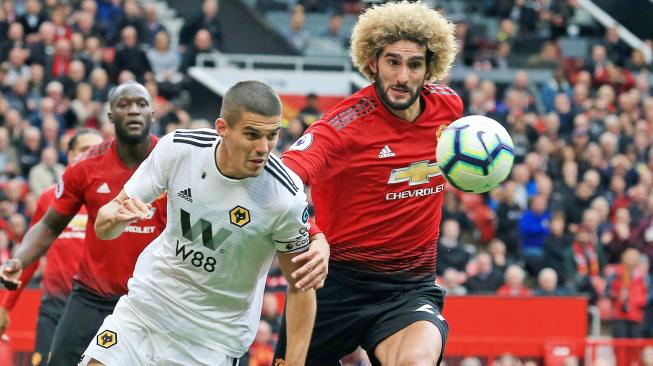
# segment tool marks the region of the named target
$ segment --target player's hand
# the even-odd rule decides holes
[[[115,213],[114,220],[118,222],[123,222],[132,223],[132,222],[147,218],[150,212],[152,205],[144,203],[137,197],[133,197],[127,199],[123,201],[118,209]]]
[[[9,325],[9,316],[7,310],[3,308],[0,308],[0,336],[4,334],[8,325]]]
[[[311,289],[319,289],[324,286],[324,282],[328,273],[328,264],[330,253],[330,248],[325,236],[322,233],[314,235],[311,239],[309,250],[293,258],[292,262],[296,263],[305,261],[305,264],[291,274],[292,278],[297,279],[296,286],[300,290],[305,291]]]
[[[19,280],[22,272],[22,262],[18,259],[11,259],[2,266],[0,273],[0,280],[6,289],[14,290],[22,285],[21,281]]]

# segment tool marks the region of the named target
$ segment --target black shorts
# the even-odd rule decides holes
[[[448,326],[441,314],[444,301],[444,290],[435,285],[432,280],[413,283],[391,284],[377,275],[361,280],[360,275],[352,278],[349,272],[335,265],[331,265],[329,275],[323,288],[317,291],[317,313],[306,364],[308,366],[337,366],[341,358],[351,353],[359,346],[366,350],[373,365],[381,365],[374,355],[374,350],[384,339],[418,321],[428,321],[437,326],[442,336],[443,352],[448,333]],[[286,345],[285,314],[274,359],[284,359]]]
[[[119,297],[104,297],[89,290],[74,282],[72,292],[68,299],[64,311],[55,332],[51,347],[49,366],[64,366],[77,365],[81,358],[84,351],[87,347],[106,317],[112,313]]]
[[[30,364],[33,366],[45,366],[48,360],[52,341],[58,323],[63,313],[67,299],[45,295],[41,299],[38,316],[35,344],[35,349],[32,355]]]

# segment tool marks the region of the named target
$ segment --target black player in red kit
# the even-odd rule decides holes
[[[130,225],[119,239],[104,242],[96,237],[94,226],[99,208],[112,200],[154,147],[158,139],[149,133],[153,117],[151,97],[143,85],[133,82],[127,82],[116,87],[109,96],[110,110],[109,118],[115,126],[116,138],[95,146],[79,157],[76,162],[67,167],[55,191],[55,200],[42,219],[29,229],[14,258],[5,263],[0,274],[0,278],[5,287],[14,288],[21,285],[19,280],[22,270],[45,253],[82,206],[86,207],[88,214],[85,237],[85,250],[72,286],[72,291],[53,337],[48,365],[55,366],[67,366],[77,364],[84,350],[107,315],[111,314],[120,296],[127,293],[127,280],[131,277],[136,260],[143,249],[164,230],[166,222],[166,198],[162,196],[152,204],[151,215]]]
[[[361,15],[351,37],[353,64],[374,83],[341,102],[310,127],[283,157],[284,163],[310,185],[317,223],[331,245],[330,271],[324,287],[317,292],[317,315],[306,365],[314,366],[339,366],[339,359],[362,345],[375,365],[434,365],[442,359],[448,326],[441,313],[445,292],[434,284],[437,243],[445,182],[435,162],[437,137],[448,124],[461,117],[463,106],[460,97],[450,88],[429,82],[443,79],[452,65],[456,51],[453,25],[440,14],[421,3],[401,2],[377,6]],[[282,365],[285,336],[282,328],[274,364]],[[329,248],[323,248],[326,258]]]

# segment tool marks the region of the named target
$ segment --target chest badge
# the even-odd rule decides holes
[[[250,214],[249,210],[241,206],[237,206],[230,210],[230,222],[238,227],[242,227],[246,225],[250,222]]]

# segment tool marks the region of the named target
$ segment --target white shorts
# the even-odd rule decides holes
[[[238,366],[238,359],[229,356],[212,349],[207,348],[194,342],[190,342],[183,339],[176,339],[172,336],[146,323],[129,302],[126,296],[122,296],[112,314],[106,317],[102,325],[84,353],[79,365],[86,366],[93,358],[107,366],[141,365],[146,366],[171,366],[175,365],[184,366],[196,365],[227,366]]]

